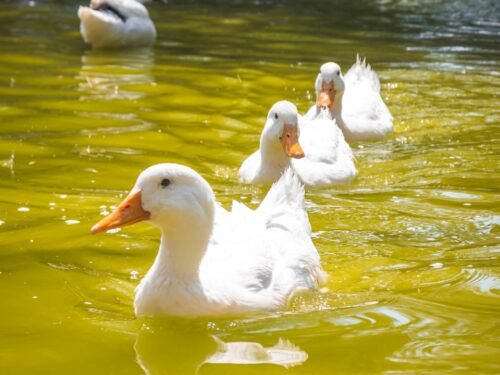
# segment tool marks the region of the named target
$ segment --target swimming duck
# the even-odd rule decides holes
[[[287,168],[291,166],[290,158],[294,158],[299,159],[304,157],[304,153],[298,140],[299,132],[298,125],[297,108],[291,103],[287,101],[279,101],[273,105],[268,114],[266,122],[260,138],[260,149],[256,151],[245,160],[239,170],[239,177],[241,181],[247,183],[270,184],[276,181]]]
[[[325,63],[321,67],[315,83],[316,95],[316,104],[311,107],[305,116],[309,121],[319,115],[322,107],[329,108],[333,117],[343,132],[346,141],[361,141],[381,139],[393,130],[393,117],[380,96],[380,83],[377,75],[366,62],[366,59],[361,60],[358,54],[356,63],[351,68],[344,77],[338,64],[331,62]]]
[[[328,112],[323,113],[305,124],[299,117],[296,106],[287,101],[280,101],[273,105],[268,114],[266,122],[260,138],[260,148],[245,160],[239,170],[239,177],[241,181],[246,183],[269,184],[277,180],[286,168],[291,167],[306,186],[317,187],[322,187],[334,184],[344,184],[349,182],[356,174],[352,152]]]
[[[318,253],[310,237],[310,225],[304,207],[304,189],[297,177],[289,169],[272,188],[255,211],[238,202],[233,202],[232,212],[228,212],[215,201],[214,194],[206,180],[193,170],[183,165],[165,163],[151,166],[140,174],[133,189],[116,210],[92,227],[91,232],[96,233],[146,220],[159,227],[162,233],[159,251],[154,263],[136,289],[134,305],[136,316],[174,315],[190,317],[229,314],[251,311],[269,311],[283,308],[294,293],[301,290],[315,288],[325,280]]]
[[[104,47],[136,47],[149,46],[153,44],[156,38],[156,30],[147,10],[143,4],[151,0],[91,0],[89,7],[79,6],[78,15],[80,19],[80,32],[85,42],[99,48]]]

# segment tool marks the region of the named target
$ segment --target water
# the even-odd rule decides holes
[[[0,288],[0,368],[2,373],[87,373],[216,374],[489,373],[499,373],[499,254],[500,250],[499,169],[500,7],[497,1],[424,2],[408,1],[271,2],[219,1],[198,3],[172,0],[167,6],[152,4],[149,8],[160,35],[154,49],[109,53],[85,48],[78,32],[77,1],[6,1],[0,4]],[[167,160],[195,167],[211,183],[220,202],[228,208],[233,198],[255,207],[267,189],[237,184],[237,169],[246,156],[255,149],[267,111],[276,100],[290,99],[304,112],[312,102],[313,82],[321,63],[334,59],[346,72],[358,52],[366,56],[381,77],[383,96],[395,118],[395,133],[383,141],[353,145],[360,175],[350,187],[307,191],[307,202],[317,247],[330,278],[327,292],[299,296],[284,312],[213,319],[135,319],[132,306],[133,289],[155,259],[159,232],[143,223],[112,234],[90,236],[89,228],[121,200],[144,167]],[[204,363],[217,349],[213,335],[228,343],[236,341],[274,346],[281,337],[299,348],[309,356],[303,364],[287,370],[272,364],[237,365]]]

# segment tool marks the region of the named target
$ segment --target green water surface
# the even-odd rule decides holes
[[[198,1],[171,0],[167,5],[151,4],[149,9],[159,34],[154,49],[107,52],[89,50],[79,37],[76,0],[13,0],[0,2],[0,374],[238,374],[454,374],[499,373],[500,137],[500,7],[498,1]],[[314,101],[313,83],[321,63],[334,59],[346,72],[358,52],[366,56],[381,78],[382,94],[395,119],[395,132],[382,142],[352,144],[360,174],[351,186],[307,191],[306,198],[316,244],[329,277],[328,291],[296,297],[285,312],[212,319],[135,319],[133,311],[133,289],[152,263],[159,243],[159,231],[143,223],[114,233],[91,236],[88,229],[116,205],[132,185],[140,171],[152,164],[167,161],[191,165],[211,183],[219,201],[228,209],[233,198],[255,207],[268,189],[237,183],[237,167],[256,148],[268,108],[277,100],[292,100],[303,113]],[[302,365],[287,369],[274,365],[219,365],[202,363],[217,350],[213,335],[225,341],[255,342],[272,347],[281,337],[301,348],[309,357]]]

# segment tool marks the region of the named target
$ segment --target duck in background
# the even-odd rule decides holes
[[[323,187],[335,184],[347,184],[356,174],[353,155],[340,130],[333,123],[329,112],[325,110],[314,119],[309,121],[305,125],[299,117],[296,106],[287,101],[280,101],[273,105],[268,114],[266,122],[260,138],[260,148],[245,160],[239,170],[239,178],[243,183],[270,184],[277,180],[287,168],[291,167],[306,186],[313,187]]]
[[[304,206],[304,187],[290,169],[275,183],[258,208],[254,211],[235,201],[230,213],[216,203],[211,187],[199,174],[186,166],[166,163],[152,166],[141,173],[128,197],[110,214],[92,228],[92,234],[146,220],[160,228],[162,233],[159,252],[154,263],[136,289],[134,305],[136,316],[174,315],[187,317],[232,314],[251,311],[270,311],[284,308],[292,296],[298,291],[316,288],[325,281],[325,275],[321,268],[319,256],[310,236],[311,228]]]
[[[154,44],[156,37],[156,30],[153,22],[150,17],[147,8],[142,4],[152,0],[91,0],[89,7],[80,6],[78,10],[78,16],[80,19],[80,31],[83,38],[86,43],[90,43],[93,47],[104,48],[143,47]]]
[[[380,96],[380,82],[377,75],[366,62],[366,59],[361,60],[358,55],[357,60],[344,77],[338,64],[331,62],[325,63],[321,67],[315,83],[316,97],[316,104],[312,106],[304,117],[309,121],[320,115],[322,108],[328,108],[333,118],[341,129],[347,142],[356,141],[378,140],[383,138],[393,130],[393,117]]]
[[[271,184],[279,179],[283,172],[291,166],[291,158],[299,159],[305,157],[304,152],[299,142],[298,114],[296,106],[287,101],[279,101],[272,106],[268,114],[260,139],[260,148],[251,155],[244,161],[239,170],[239,180],[245,183],[266,184]]]

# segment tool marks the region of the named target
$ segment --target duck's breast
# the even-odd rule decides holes
[[[312,187],[323,187],[338,184],[344,184],[349,183],[356,174],[353,155],[351,150],[344,138],[341,130],[339,129],[334,120],[322,117],[317,117],[310,121],[304,120],[301,126],[300,142],[304,150],[305,156],[303,159],[293,160],[292,163],[294,169],[305,184]]]

